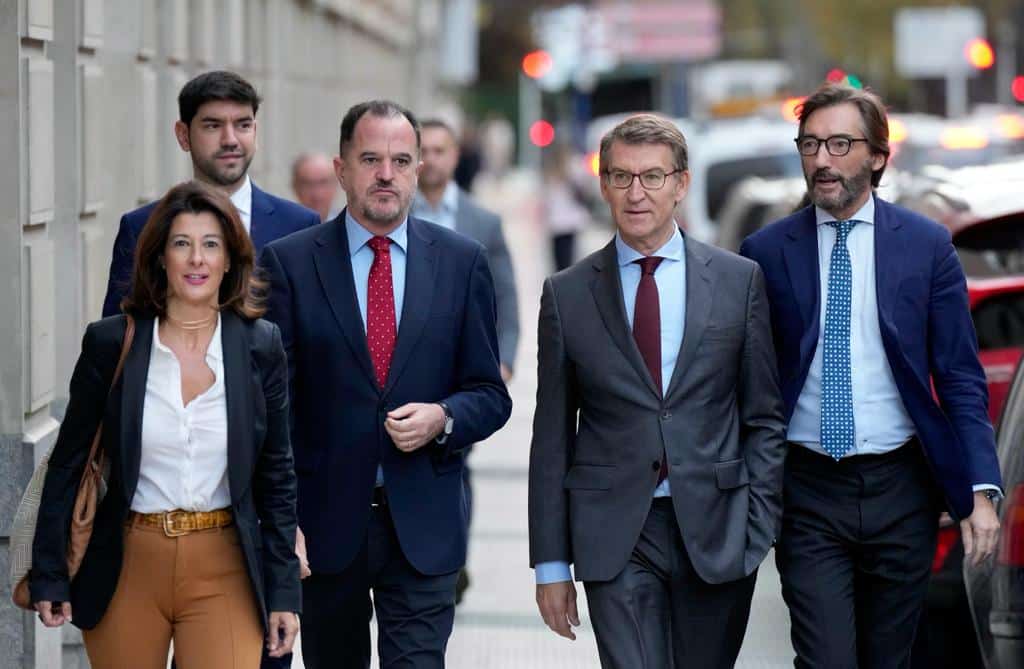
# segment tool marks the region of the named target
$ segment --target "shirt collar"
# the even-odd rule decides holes
[[[849,220],[854,220],[861,223],[874,224],[875,206],[874,199],[874,195],[870,194],[866,202]],[[838,219],[819,207],[815,206],[815,212],[817,225],[823,225]]]
[[[684,243],[680,230],[676,224],[673,234],[665,244],[651,255],[661,257],[667,260],[681,261],[683,257]],[[622,239],[618,231],[615,236],[615,242],[619,267],[628,265],[646,256],[627,245]]]
[[[346,208],[345,217],[345,224],[350,252],[350,256],[354,256],[368,241],[376,235],[365,228],[353,218],[350,211]],[[400,226],[387,235],[390,240],[401,248],[403,252],[407,252],[408,222],[407,217]]]
[[[223,360],[223,351],[221,339],[221,326],[222,320],[219,311],[217,317],[217,324],[212,338],[211,339],[206,352],[206,357],[221,361]],[[153,341],[156,349],[172,356],[173,352],[166,345],[161,342],[159,335],[159,325],[161,319],[155,317],[153,328]]]
[[[241,187],[231,195],[230,200],[241,214],[251,215],[252,185],[249,176],[246,175]]]
[[[416,209],[437,214],[446,214],[453,215],[457,212],[459,190],[457,184],[453,181],[449,181],[436,208],[426,198],[421,191],[417,191],[415,198]]]

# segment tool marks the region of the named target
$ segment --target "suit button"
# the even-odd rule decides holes
[[[653,461],[652,464],[652,469],[655,471],[660,471],[661,467],[661,462],[659,461]]]
[[[672,418],[672,414],[673,413],[666,411],[662,413],[661,418],[663,421],[667,421],[671,419]]]

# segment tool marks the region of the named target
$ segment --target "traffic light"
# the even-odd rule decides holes
[[[1015,100],[1020,103],[1024,103],[1024,75],[1018,75],[1012,80],[1011,90]]]
[[[525,55],[522,61],[522,70],[529,78],[538,79],[544,76],[551,70],[553,63],[551,56],[545,50],[535,50]]]
[[[969,41],[965,49],[965,54],[968,61],[972,67],[980,70],[992,67],[995,61],[995,55],[991,46],[988,41],[980,38]]]
[[[863,88],[863,83],[856,75],[847,72],[840,68],[834,68],[829,70],[825,77],[826,81],[832,83],[848,85],[854,88]]]
[[[530,141],[535,145],[542,148],[548,146],[553,142],[555,135],[555,130],[550,122],[543,120],[539,120],[530,125],[529,132]]]
[[[846,77],[846,72],[839,68],[832,68],[826,75],[826,81],[833,83],[838,83],[843,81]]]

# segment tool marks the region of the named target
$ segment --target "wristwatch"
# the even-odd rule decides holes
[[[438,444],[444,444],[453,431],[454,421],[451,411],[447,403],[442,401],[436,403],[444,410],[445,415],[445,419],[442,431],[435,439]]]
[[[1004,497],[1000,490],[992,488],[988,488],[981,491],[986,497],[993,505],[1000,501]]]

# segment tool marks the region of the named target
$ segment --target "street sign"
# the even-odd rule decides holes
[[[629,2],[621,0],[602,0],[590,11],[591,21],[602,26],[601,32],[608,42],[599,46],[611,51],[620,63],[673,63],[698,61],[716,57],[721,49],[721,10],[713,0],[651,0],[644,2]]]
[[[939,7],[935,8],[905,8],[897,11],[894,20],[894,48],[895,66],[898,73],[907,78],[930,77],[946,77],[952,74],[971,75],[975,73],[965,55],[965,49],[972,40],[985,37],[985,20],[981,10],[974,7]]]

